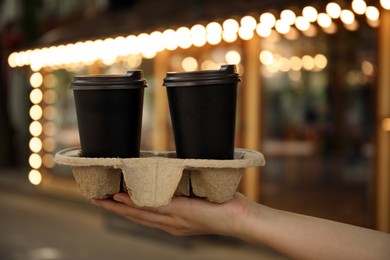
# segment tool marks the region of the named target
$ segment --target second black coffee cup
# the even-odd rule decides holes
[[[224,65],[218,70],[211,70],[187,72],[168,72],[162,85],[166,86],[177,155],[180,158],[211,159],[233,159],[234,155],[234,146],[236,107],[237,85],[241,80],[239,75],[236,71],[235,65]]]
[[[99,75],[75,76],[71,87],[74,93],[82,156],[85,157],[117,157],[122,158],[139,157],[140,149],[141,132],[144,89],[147,86],[142,71],[130,71],[125,75]]]

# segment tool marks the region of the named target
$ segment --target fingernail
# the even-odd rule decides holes
[[[100,206],[100,201],[96,199],[93,199],[91,200],[92,204],[93,204],[97,206]]]
[[[115,195],[114,195],[113,199],[118,202],[122,202],[123,204],[123,200],[119,197],[121,196]]]

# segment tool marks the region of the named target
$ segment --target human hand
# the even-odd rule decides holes
[[[93,199],[92,203],[105,209],[120,215],[135,223],[149,227],[163,230],[175,236],[184,236],[206,234],[215,234],[231,236],[235,236],[240,229],[241,218],[248,214],[246,204],[247,206],[248,199],[240,193],[236,193],[233,199],[227,202],[220,204],[207,201],[203,199],[184,197],[174,197],[169,205],[156,208],[140,207],[134,204],[130,197],[127,193],[118,193],[113,196],[113,199],[107,199],[103,200]]]

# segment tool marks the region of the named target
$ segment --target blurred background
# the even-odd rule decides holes
[[[266,247],[260,248],[232,239],[215,236],[203,236],[191,238],[178,238],[129,223],[116,216],[100,211],[81,196],[69,167],[56,165],[53,160],[55,153],[65,148],[79,146],[78,128],[70,83],[74,75],[93,74],[124,74],[127,70],[142,69],[148,81],[144,103],[142,137],[142,150],[175,150],[165,90],[161,85],[166,72],[219,69],[222,63],[236,64],[243,81],[239,86],[236,131],[236,147],[258,150],[264,154],[267,162],[265,167],[247,169],[238,190],[253,200],[272,207],[390,232],[390,74],[390,0],[300,1],[278,0],[273,1],[135,0],[0,0],[0,207],[0,259],[122,259],[185,258],[192,259],[278,259],[284,257]]]

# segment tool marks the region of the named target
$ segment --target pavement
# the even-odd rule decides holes
[[[143,227],[130,222],[125,219],[94,206],[80,195],[72,177],[68,176],[61,176],[41,186],[34,186],[30,184],[27,178],[28,169],[0,169],[0,259],[9,260],[24,260],[67,259],[71,260],[104,259],[190,259],[238,259],[242,260],[261,259],[286,259],[285,257],[265,246],[256,246],[236,239],[219,236],[209,236],[175,237],[161,231]]]

